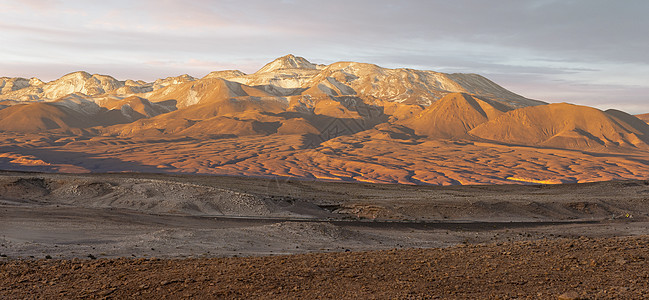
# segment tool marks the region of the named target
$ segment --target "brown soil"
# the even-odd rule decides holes
[[[648,258],[649,236],[600,239],[566,239],[498,244],[461,246],[443,249],[417,249],[364,252],[302,254],[289,256],[169,260],[150,259],[0,260],[0,298],[126,298],[130,297],[147,298],[182,297],[205,298],[329,298],[524,298],[568,299],[585,298],[641,298],[649,293],[649,268],[646,263]]]

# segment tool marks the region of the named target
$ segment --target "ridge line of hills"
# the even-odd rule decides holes
[[[160,79],[150,83],[130,80],[118,81],[110,76],[76,72],[47,83],[37,79],[1,78],[0,131],[35,132],[51,130],[82,134],[133,136],[185,135],[196,136],[222,135],[293,134],[329,135],[326,127],[340,122],[337,135],[347,135],[366,130],[383,123],[409,128],[417,135],[441,139],[467,139],[476,138],[514,144],[575,149],[593,149],[605,147],[646,149],[649,132],[645,122],[620,111],[603,112],[582,106],[563,104],[549,104],[517,95],[476,74],[449,74],[408,69],[384,69],[372,64],[341,62],[325,65],[314,64],[301,57],[286,55],[267,64],[254,74],[234,70],[213,72],[200,79],[185,75]]]
[[[0,146],[6,153],[0,155],[0,166],[30,165],[49,166],[58,154],[73,150],[82,153],[96,153],[102,149],[121,161],[148,162],[156,143],[167,143],[179,153],[194,147],[212,147],[199,157],[191,154],[193,162],[182,163],[186,158],[170,156],[154,170],[252,175],[278,174],[337,180],[447,184],[462,184],[474,182],[501,182],[505,179],[529,182],[571,182],[582,177],[579,172],[598,174],[591,178],[643,177],[649,151],[649,128],[647,115],[633,116],[618,110],[603,111],[590,107],[564,103],[547,103],[518,95],[477,74],[450,74],[409,69],[388,69],[367,63],[339,62],[328,65],[315,64],[301,57],[287,55],[270,62],[251,75],[236,70],[215,71],[199,79],[186,75],[147,82],[130,80],[119,81],[110,76],[76,72],[46,83],[36,79],[0,78]],[[526,168],[519,173],[497,170],[495,175],[474,174],[470,166],[501,165],[504,160],[509,167]],[[553,153],[565,153],[560,169],[553,162],[533,163],[522,153],[530,151],[550,160]],[[450,148],[457,152],[461,169],[456,170],[443,163]],[[92,163],[81,161],[69,164],[67,159],[63,165],[88,171],[95,171]],[[584,166],[574,167],[575,155],[587,155]],[[506,156],[495,160],[484,153],[490,151]],[[121,170],[145,169],[150,167],[125,165]],[[414,168],[407,160],[426,162]],[[269,159],[268,152],[285,153]],[[560,172],[574,174],[563,180]],[[628,161],[610,163],[618,157]],[[381,157],[387,155],[394,158],[388,162]],[[559,178],[541,178],[540,173]],[[30,157],[25,149],[36,149]],[[578,151],[571,154],[562,150]]]

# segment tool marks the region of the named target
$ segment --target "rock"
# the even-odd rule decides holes
[[[558,299],[563,300],[570,300],[579,299],[579,294],[575,291],[568,291],[558,296]]]

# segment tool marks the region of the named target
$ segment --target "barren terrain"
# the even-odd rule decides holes
[[[649,186],[646,181],[629,181],[549,186],[476,186],[436,187],[372,184],[328,183],[324,182],[257,178],[140,174],[69,175],[16,173],[9,172],[0,175],[2,254],[12,258],[127,257],[209,257],[214,256],[283,254],[319,251],[369,250],[409,247],[444,247],[458,244],[528,240],[561,237],[605,237],[646,234],[647,222]]]
[[[235,70],[213,72],[201,79],[185,75],[148,82],[129,80],[121,81],[107,75],[74,72],[47,83],[36,79],[0,78],[4,87],[0,92],[0,169],[9,170],[55,172],[135,172],[228,175],[272,178],[279,177],[326,181],[445,185],[555,183],[574,183],[649,178],[649,125],[636,117],[614,109],[603,111],[594,108],[564,103],[549,104],[518,95],[477,74],[447,74],[424,70],[389,69],[366,63],[340,62],[325,66],[312,63],[301,57],[286,55],[271,62],[251,75]]]
[[[365,184],[218,176],[143,174],[60,174],[5,172],[0,175],[0,296],[13,298],[32,297],[158,297],[162,295],[205,298],[288,297],[356,298],[360,297],[397,298],[501,298],[612,297],[637,298],[646,293],[645,251],[647,242],[649,181],[619,181],[582,184],[548,185],[413,186],[393,184]]]
[[[649,124],[624,112],[562,103],[550,104],[518,95],[477,74],[451,74],[409,69],[389,69],[366,63],[347,62],[319,65],[289,54],[273,61],[251,75],[236,70],[216,71],[200,79],[185,75],[148,82],[116,79],[112,76],[75,72],[47,83],[37,79],[0,77],[0,171],[0,218],[0,297],[158,297],[162,295],[233,298],[263,297],[352,298],[373,296],[379,298],[520,298],[639,297],[647,292],[644,254],[649,226]]]
[[[406,136],[402,139],[391,138],[388,133],[377,130],[369,130],[350,136],[344,136],[313,146],[308,139],[300,135],[225,137],[208,139],[190,138],[145,138],[77,137],[32,134],[0,133],[0,168],[7,170],[62,172],[143,172],[228,175],[274,178],[279,176],[312,180],[415,184],[450,185],[533,183],[568,183],[605,181],[617,179],[649,179],[649,152],[628,150],[624,153],[607,153],[565,149],[505,145],[491,142],[433,140]]]
[[[605,239],[565,239],[462,246],[440,249],[416,249],[363,252],[303,254],[287,256],[236,258],[212,258],[173,260],[143,259],[54,260],[0,260],[0,296],[11,298],[123,298],[134,297],[150,299],[163,297],[248,299],[252,297],[265,299],[288,298],[316,298],[339,299],[375,298],[516,299],[524,298],[545,299],[642,299],[649,293],[646,249],[649,245],[649,238],[643,236]]]

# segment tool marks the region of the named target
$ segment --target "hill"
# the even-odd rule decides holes
[[[343,62],[320,66],[294,54],[275,59],[250,75],[236,70],[213,71],[200,79],[186,74],[146,82],[139,80],[118,80],[110,76],[77,71],[47,83],[34,79],[0,77],[0,147],[4,150],[0,168],[48,171],[107,171],[172,172],[250,176],[268,176],[306,179],[382,183],[451,185],[455,184],[560,183],[647,178],[649,170],[649,125],[638,118],[617,110],[601,111],[593,108],[563,103],[549,104],[518,95],[477,74],[452,74],[404,68],[390,69],[367,63]]]
[[[98,124],[88,116],[68,108],[63,105],[57,105],[53,103],[32,103],[30,104],[23,104],[13,105],[0,111],[0,131],[27,132],[37,132],[54,129],[70,130],[74,128],[89,128]]]
[[[637,118],[647,123],[649,123],[649,113],[645,114],[635,115]]]
[[[564,103],[559,103],[518,109],[506,113],[471,130],[469,134],[485,139],[507,143],[534,146],[563,148],[568,149],[593,149],[605,147],[626,148],[647,148],[649,139],[649,126],[632,116],[618,111],[612,112],[604,112],[594,108]]]
[[[403,122],[404,125],[414,129],[416,134],[430,137],[441,138],[464,138],[468,136],[468,132],[479,125],[497,117],[507,110],[507,107],[500,105],[495,106],[487,102],[465,93],[451,93],[431,105],[414,117]]]

